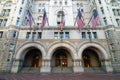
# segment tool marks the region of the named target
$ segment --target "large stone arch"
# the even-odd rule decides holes
[[[78,56],[82,61],[82,54],[84,50],[90,47],[96,48],[94,51],[96,52],[101,60],[101,64],[103,69],[107,72],[113,72],[113,69],[111,65],[111,60],[110,55],[108,50],[107,52],[107,48],[105,49],[106,48],[101,45],[96,43],[84,43],[83,45],[79,47]]]
[[[46,54],[44,47],[40,44],[39,43],[35,43],[31,42],[33,43],[26,43],[20,47],[16,53],[15,59],[19,59],[18,60],[22,59],[23,60],[25,55],[28,50],[28,49],[34,47],[32,48],[36,48],[41,51],[42,57],[43,59]]]
[[[87,43],[83,44],[83,45],[79,47],[78,55],[81,60],[82,58],[82,54],[85,49],[89,47],[93,47],[97,49],[96,52],[98,51],[98,53],[100,52],[102,54],[98,54],[100,58],[103,59],[110,59],[110,54],[109,56],[108,52],[104,49],[105,48],[100,45],[96,43]]]
[[[57,43],[55,44],[49,48],[46,58],[49,59],[51,59],[53,54],[57,48],[62,47],[66,48],[70,53],[70,54],[72,57],[72,59],[76,59],[77,57],[77,53],[74,47],[67,43]]]

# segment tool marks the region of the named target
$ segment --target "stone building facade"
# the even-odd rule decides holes
[[[105,72],[120,72],[120,54],[119,56],[120,50],[120,39],[119,35],[120,31],[120,27],[119,23],[120,17],[120,10],[119,6],[120,2],[119,0],[107,0],[109,1],[103,0],[89,0],[5,0],[0,2],[0,14],[1,12],[0,21],[0,71],[10,72],[13,73],[24,72],[30,70],[34,73],[35,70],[37,69],[40,73],[45,72],[49,73],[54,72],[60,73],[61,72],[70,72],[74,73],[79,72],[88,72],[92,70],[94,72],[104,71]],[[80,32],[77,28],[77,24],[74,25],[76,18],[77,13],[77,9],[80,9],[84,18],[85,26]],[[92,29],[92,25],[90,21],[92,14],[94,9],[97,9],[99,16],[99,25],[96,29]],[[46,10],[49,24],[50,25],[46,24],[43,31],[42,32],[39,28],[41,24],[41,23],[43,12],[42,12],[45,7]],[[35,21],[35,25],[32,25],[32,29],[31,31],[27,20],[27,13],[28,7],[30,8]],[[65,14],[65,27],[62,32],[60,29],[60,20],[59,13],[63,10]]]

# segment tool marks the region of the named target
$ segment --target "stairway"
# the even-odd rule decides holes
[[[52,73],[72,73],[73,72],[72,67],[53,67],[52,69]]]
[[[84,72],[87,73],[96,73],[105,74],[106,73],[102,68],[96,67],[92,67],[94,68],[84,68]]]
[[[34,68],[36,67],[26,67],[22,68],[20,72],[23,73],[40,73],[40,67]]]

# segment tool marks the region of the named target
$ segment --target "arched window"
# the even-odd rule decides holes
[[[37,20],[38,18],[38,21],[40,21],[42,20],[42,16],[38,16]]]
[[[62,18],[62,11],[59,11],[57,14],[57,25],[60,26]]]

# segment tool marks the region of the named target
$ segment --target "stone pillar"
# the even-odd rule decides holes
[[[111,64],[111,60],[106,60],[105,59],[104,64],[105,62],[106,72],[111,73],[113,72],[113,68]]]
[[[43,60],[42,61],[42,66],[40,72],[46,73],[50,73],[51,71],[50,60],[49,59],[45,59]]]
[[[84,69],[82,65],[82,60],[78,60],[80,59],[76,60],[74,60],[73,64],[74,62],[73,70],[75,73],[84,72]]]
[[[23,60],[14,60],[12,66],[11,73],[16,73],[21,70],[23,64]]]

